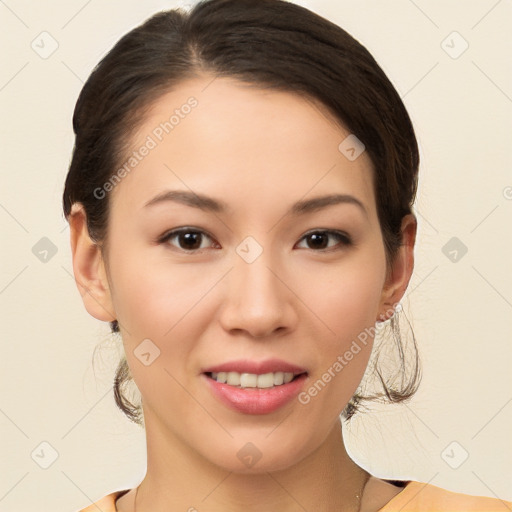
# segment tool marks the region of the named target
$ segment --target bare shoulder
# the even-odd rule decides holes
[[[371,475],[365,487],[361,503],[361,512],[376,512],[382,508],[399,493],[403,491],[403,487],[399,487]]]
[[[119,497],[115,502],[116,512],[133,512],[134,508],[134,501],[135,489],[131,489],[126,493]]]

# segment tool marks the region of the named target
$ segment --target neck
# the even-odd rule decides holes
[[[337,422],[321,445],[314,451],[292,466],[278,471],[246,474],[231,472],[213,464],[171,435],[158,427],[158,423],[146,421],[147,451],[147,474],[137,490],[136,512],[160,512],[172,510],[196,511],[207,508],[211,512],[226,512],[244,510],[248,512],[265,512],[278,509],[282,512],[301,512],[312,509],[318,512],[349,512],[359,511],[362,488],[370,475],[351,460],[346,452],[341,423]]]

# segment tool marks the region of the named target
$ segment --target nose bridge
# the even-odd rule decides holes
[[[247,237],[236,249],[236,254],[234,258],[234,267],[229,275],[227,293],[225,299],[223,315],[223,322],[226,329],[238,329],[245,330],[255,337],[262,337],[270,334],[275,330],[285,327],[290,327],[294,317],[290,300],[290,292],[277,276],[276,263],[270,251],[264,250],[252,237]]]

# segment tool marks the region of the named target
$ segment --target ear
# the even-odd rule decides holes
[[[86,309],[92,317],[105,321],[112,321],[116,319],[111,297],[110,289],[105,270],[104,260],[99,245],[91,240],[87,226],[86,212],[80,203],[74,203],[69,218],[71,247],[75,280]]]
[[[382,293],[378,321],[384,321],[392,317],[396,306],[403,296],[406,290],[412,274],[414,265],[414,250],[417,228],[417,222],[416,218],[413,214],[409,214],[403,217],[401,226],[402,242],[390,269],[388,269],[386,280]]]

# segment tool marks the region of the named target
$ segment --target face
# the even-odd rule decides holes
[[[154,437],[195,453],[228,471],[244,472],[286,468],[314,451],[326,439],[361,380],[371,352],[373,337],[360,335],[371,330],[383,309],[386,286],[386,260],[373,187],[371,162],[365,151],[353,161],[337,148],[350,133],[337,125],[319,105],[288,92],[266,91],[231,79],[212,78],[187,81],[155,102],[131,143],[129,152],[138,151],[107,199],[111,201],[105,266],[108,279],[108,307],[119,322],[128,364],[142,396],[146,428]],[[205,371],[214,369],[254,374],[275,373],[259,380],[261,385],[280,381],[279,370],[295,374],[291,383],[258,390],[217,383]],[[242,456],[262,454],[253,469]],[[242,382],[257,384],[252,374]],[[177,109],[172,126],[165,123]],[[311,202],[330,195],[332,200]]]

